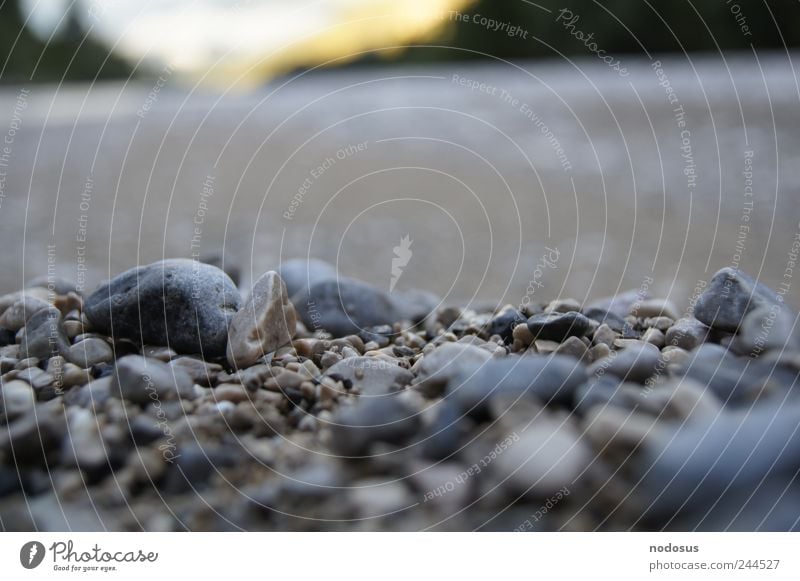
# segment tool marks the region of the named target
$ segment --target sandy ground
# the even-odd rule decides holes
[[[98,281],[138,263],[224,250],[224,260],[241,264],[246,282],[289,257],[312,255],[337,263],[340,271],[389,289],[395,248],[408,235],[410,255],[394,288],[423,287],[455,301],[502,298],[511,303],[564,296],[593,297],[645,286],[684,305],[698,281],[706,281],[718,268],[737,264],[770,285],[792,284],[789,260],[800,219],[800,89],[788,55],[743,55],[728,60],[663,58],[661,73],[646,59],[626,58],[627,78],[598,62],[440,65],[427,68],[380,68],[326,72],[276,80],[255,94],[214,94],[189,90],[170,78],[159,88],[150,83],[7,87],[0,91],[0,292],[15,290],[26,279],[50,272],[79,281],[89,292]],[[798,288],[791,288],[788,299],[798,306]]]

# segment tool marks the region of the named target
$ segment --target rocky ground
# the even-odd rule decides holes
[[[797,395],[800,349],[795,315],[777,294],[738,271],[723,269],[680,310],[671,301],[649,298],[643,288],[586,305],[567,299],[513,306],[443,305],[422,290],[388,294],[359,281],[338,277],[331,265],[318,261],[290,261],[259,278],[244,300],[233,279],[215,266],[187,260],[166,260],[121,274],[83,298],[68,281],[39,279],[0,299],[0,526],[6,530],[654,530],[784,530],[800,528],[800,400]]]

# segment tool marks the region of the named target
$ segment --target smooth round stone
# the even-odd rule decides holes
[[[530,345],[534,342],[535,338],[531,333],[527,325],[527,321],[524,323],[515,325],[513,329],[512,334],[514,341],[519,343],[521,346],[526,347]]]
[[[98,364],[112,361],[114,356],[111,346],[104,340],[97,338],[87,338],[71,346],[69,350],[68,358],[70,362],[84,369],[91,367]]]
[[[674,320],[679,318],[680,314],[676,306],[671,301],[664,299],[647,299],[632,306],[631,314],[640,318],[648,318],[665,316]]]
[[[587,378],[585,365],[570,357],[554,355],[550,356],[510,356],[502,358],[493,358],[482,365],[477,372],[466,371],[449,382],[445,397],[457,403],[462,411],[480,416],[488,413],[490,400],[496,397],[506,400],[510,398],[531,397],[546,404],[570,405],[575,391]]]
[[[336,269],[332,264],[320,259],[313,258],[311,259],[290,259],[282,262],[278,271],[286,286],[289,296],[292,296],[302,290],[312,286],[317,283],[327,280],[335,280],[339,277]]]
[[[126,271],[101,286],[86,300],[84,311],[95,329],[116,339],[129,339],[135,342],[167,346],[181,353],[202,353],[208,357],[225,356],[229,322],[242,303],[239,292],[229,277],[218,268],[189,259],[169,259]]]
[[[370,327],[392,324],[398,318],[392,300],[386,293],[368,284],[348,278],[341,277],[335,280],[327,280],[313,284],[310,288],[301,291],[292,297],[292,301],[303,324],[311,331],[323,329],[338,337],[359,333]]]
[[[5,415],[7,419],[12,420],[33,410],[36,402],[33,388],[27,382],[20,380],[14,380],[5,382],[0,385],[0,408]]]
[[[373,444],[381,442],[394,445],[402,445],[409,441],[419,430],[421,423],[419,414],[397,396],[380,397],[360,399],[354,406],[342,408],[336,415],[331,430],[331,438],[330,445],[335,454],[346,456],[359,456],[367,454]]]
[[[106,402],[110,400],[112,396],[112,376],[106,376],[94,380],[79,386],[66,392],[64,396],[64,403],[69,406],[78,406],[80,407],[102,409]],[[119,396],[119,390],[115,387],[116,392],[114,395]]]
[[[665,336],[663,332],[655,328],[648,328],[642,336],[642,341],[653,345],[661,349],[665,344]]]
[[[187,373],[178,367],[171,367],[167,364],[154,359],[149,359],[136,355],[129,355],[117,360],[112,379],[111,394],[134,403],[142,405],[163,400],[186,399],[194,399],[196,396],[191,379]]]
[[[63,416],[63,408],[55,411],[51,409],[42,409],[42,413],[27,414],[0,430],[0,453],[4,454],[6,458],[13,457],[15,463],[19,466],[39,466],[52,468],[57,462],[57,454],[60,449],[65,429],[65,422]]]
[[[526,317],[516,309],[512,308],[508,308],[499,313],[490,320],[486,328],[487,332],[490,336],[499,335],[506,344],[513,342],[513,332],[516,327],[526,322]]]
[[[577,388],[574,393],[573,406],[575,413],[584,417],[592,408],[597,407],[615,406],[624,409],[633,409],[636,403],[634,399],[630,397],[630,391],[621,389],[624,384],[617,377],[604,375],[592,378]]]
[[[569,298],[565,299],[557,299],[550,302],[545,309],[545,312],[558,312],[563,313],[575,311],[580,311],[581,305],[577,300]]]
[[[21,333],[21,353],[24,358],[31,357],[36,357],[41,360],[45,360],[55,355],[67,356],[69,349],[69,342],[63,327],[61,312],[54,307],[48,307],[37,312],[29,318]]]
[[[462,343],[444,343],[425,355],[410,369],[417,376],[413,387],[427,397],[439,397],[453,380],[474,372],[492,358],[491,352],[476,346]]]
[[[579,432],[569,421],[540,415],[523,432],[519,433],[519,441],[511,443],[493,462],[494,468],[516,492],[542,498],[548,497],[564,487],[571,487],[593,459],[593,453],[581,438]]]
[[[443,460],[456,454],[462,446],[474,423],[466,417],[457,406],[447,401],[441,401],[436,406],[436,417],[427,427],[423,435],[422,454],[425,458],[432,460]]]
[[[710,327],[724,331],[733,332],[737,330],[742,323],[746,314],[756,307],[762,305],[777,305],[784,308],[777,294],[766,286],[740,271],[727,267],[717,272],[712,278],[707,288],[697,300],[694,310],[694,316],[700,321]]]
[[[234,368],[251,366],[266,354],[274,352],[280,347],[289,344],[296,331],[296,312],[288,297],[286,287],[277,272],[269,271],[259,278],[244,305],[231,319],[227,352],[228,363]]]
[[[546,313],[534,315],[528,319],[527,324],[528,328],[532,335],[538,339],[557,341],[562,341],[571,336],[584,336],[591,330],[593,325],[590,319],[575,311],[565,313]]]
[[[615,356],[600,360],[592,364],[589,369],[589,374],[597,374],[600,370],[616,376],[625,381],[644,383],[655,374],[661,361],[660,350],[652,344],[646,343],[640,343],[617,352]]]
[[[708,327],[696,319],[692,318],[682,318],[677,320],[667,331],[665,337],[665,345],[678,347],[690,351],[706,341],[709,331]]]
[[[26,294],[4,311],[0,317],[0,327],[15,332],[24,327],[26,323],[33,315],[39,311],[51,307],[50,303],[35,296]]]
[[[351,357],[338,362],[327,369],[326,376],[350,382],[352,388],[359,389],[361,394],[370,395],[381,395],[402,389],[413,380],[414,376],[410,371],[399,366],[395,363],[376,357],[360,357]]]
[[[33,288],[0,296],[0,316],[10,307],[27,296],[34,297],[44,301],[48,302],[51,296],[49,292],[46,288]]]
[[[634,479],[641,474],[638,488],[650,517],[670,517],[681,511],[704,511],[715,503],[724,491],[732,489],[742,490],[761,483],[767,477],[780,481],[787,490],[796,478],[797,460],[800,455],[800,409],[796,406],[757,406],[740,412],[727,412],[719,415],[713,423],[674,424],[646,442],[630,468],[634,470]]]

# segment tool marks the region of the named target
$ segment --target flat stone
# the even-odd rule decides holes
[[[85,301],[84,312],[97,330],[116,339],[129,339],[140,344],[146,343],[170,347],[179,353],[203,353],[207,358],[225,355],[230,320],[242,304],[239,292],[229,277],[218,268],[189,259],[169,259],[145,266],[137,267],[120,274],[101,286]]]
[[[183,398],[193,400],[196,396],[191,379],[187,373],[178,367],[172,367],[160,361],[135,355],[129,355],[117,360],[112,378],[111,394],[137,404],[143,405],[152,402],[165,401]]]
[[[67,356],[70,362],[84,369],[91,367],[100,363],[105,363],[113,361],[114,355],[112,348],[106,341],[96,338],[88,338],[72,345]]]
[[[260,358],[291,342],[296,330],[296,315],[294,307],[289,300],[286,287],[277,272],[269,271],[260,277],[256,282],[250,295],[241,310],[236,313],[231,320],[227,350],[227,358],[230,365],[235,368],[251,366]]]
[[[313,258],[311,259],[290,259],[282,262],[278,271],[287,288],[288,295],[293,296],[304,289],[308,288],[319,282],[330,280],[336,280],[338,277],[338,273],[335,267],[331,264],[323,260]]]
[[[460,343],[444,343],[418,360],[411,370],[417,376],[413,387],[428,397],[436,397],[442,394],[447,386],[454,378],[467,376],[476,371],[493,357],[488,351],[472,345]]]
[[[323,329],[338,337],[359,333],[371,327],[390,324],[398,319],[394,303],[386,293],[368,284],[348,278],[341,277],[335,280],[327,280],[313,284],[310,288],[301,291],[292,297],[292,301],[303,324],[311,331]]]
[[[20,299],[5,310],[0,317],[0,327],[15,332],[24,327],[27,321],[36,313],[41,310],[49,308],[51,305],[46,301],[33,295],[23,294]]]
[[[545,309],[545,312],[552,312],[565,313],[575,311],[580,311],[581,305],[577,300],[570,298],[564,299],[557,299],[550,302]]]
[[[564,341],[567,337],[574,336],[585,336],[593,327],[591,320],[576,311],[565,313],[550,313],[535,315],[528,319],[527,325],[532,335],[538,339],[557,341]]]
[[[60,311],[52,306],[37,312],[29,318],[22,332],[20,341],[22,357],[36,357],[41,360],[45,360],[55,355],[67,356],[69,352],[69,341],[64,330]]]
[[[381,395],[402,389],[414,379],[414,375],[409,371],[392,362],[380,358],[359,356],[345,359],[328,368],[326,372],[327,376],[350,382],[352,387],[358,389],[362,394],[371,395]]]
[[[665,337],[665,345],[674,346],[690,351],[706,341],[709,331],[708,327],[696,319],[692,318],[682,318],[677,320],[667,331]]]

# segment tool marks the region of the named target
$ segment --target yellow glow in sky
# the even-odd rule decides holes
[[[81,0],[85,5],[83,21],[92,34],[134,63],[142,59],[155,70],[169,65],[175,72],[193,80],[201,79],[219,86],[253,86],[272,76],[300,67],[309,67],[335,60],[340,62],[359,58],[361,52],[406,45],[410,43],[431,40],[451,23],[449,11],[465,9],[474,0],[229,0]]]

